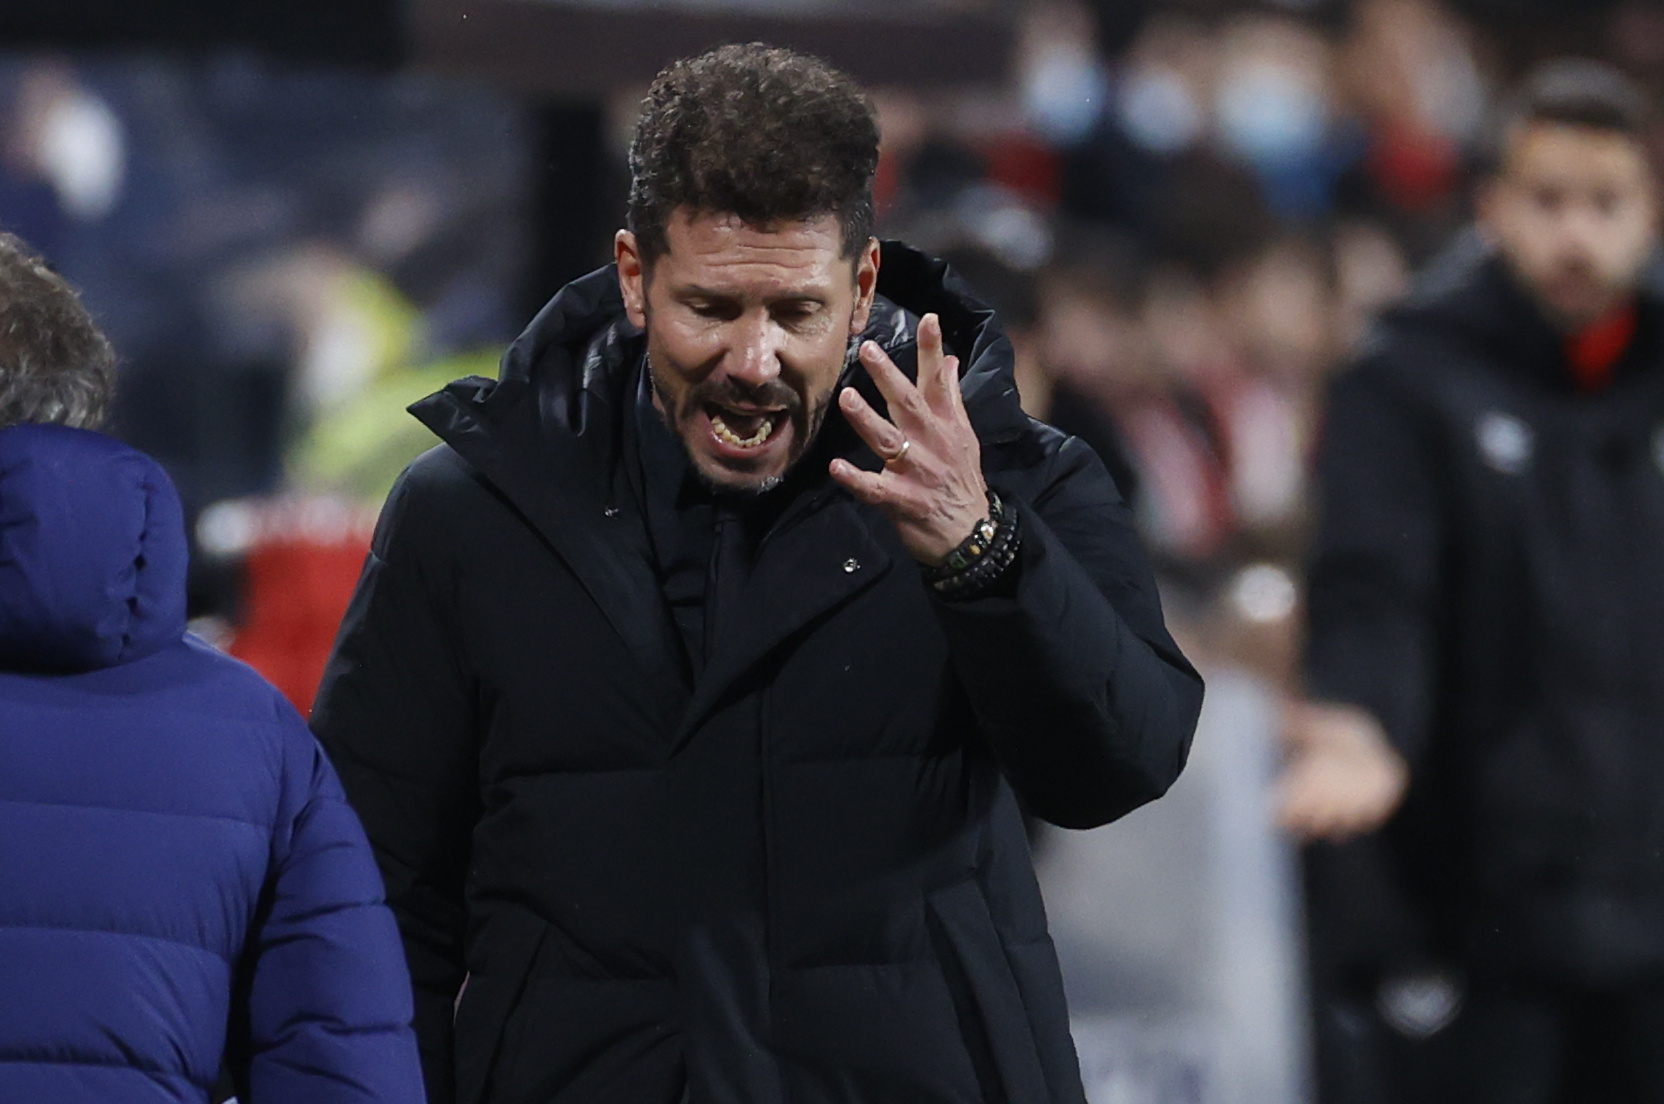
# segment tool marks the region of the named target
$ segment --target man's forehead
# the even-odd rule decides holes
[[[673,249],[680,244],[697,253],[739,248],[761,251],[838,249],[841,243],[840,227],[835,215],[825,214],[805,219],[789,219],[760,223],[750,222],[733,213],[696,211],[678,207],[667,221],[666,232]]]
[[[1645,150],[1635,137],[1614,130],[1554,121],[1536,121],[1521,124],[1509,135],[1500,167],[1505,175],[1512,171],[1532,170],[1584,175],[1615,174],[1633,176],[1638,168],[1642,176],[1651,176]]]
[[[827,281],[847,280],[859,266],[860,253],[850,256],[844,251],[844,231],[837,215],[825,215],[757,223],[725,211],[692,211],[678,207],[666,221],[664,248],[658,260],[670,260],[677,271],[720,268],[791,271],[807,278],[811,272]]]

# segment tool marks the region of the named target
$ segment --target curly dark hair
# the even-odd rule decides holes
[[[844,257],[855,257],[874,232],[872,182],[878,160],[879,132],[874,105],[850,77],[815,58],[758,43],[724,46],[668,66],[654,79],[635,129],[629,157],[632,174],[627,224],[648,264],[668,248],[664,230],[672,212],[682,206],[694,212],[731,214],[755,226],[835,215],[839,221]]]
[[[24,422],[53,423],[94,430],[103,424],[114,386],[116,359],[111,346],[72,287],[15,235],[0,232],[0,428]]]

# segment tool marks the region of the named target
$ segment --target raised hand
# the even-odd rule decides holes
[[[888,405],[889,420],[878,413],[854,388],[843,388],[838,401],[846,419],[885,465],[880,472],[868,472],[841,458],[830,462],[830,474],[858,498],[881,509],[894,522],[905,547],[921,563],[936,567],[988,513],[987,489],[981,469],[979,444],[965,409],[960,389],[958,357],[945,355],[939,316],[927,313],[918,324],[918,383],[911,382],[875,342],[864,342],[859,357]]]
[[[1287,761],[1275,795],[1279,825],[1302,841],[1325,839],[1339,842],[1380,828],[1402,802],[1409,782],[1408,766],[1389,741],[1377,719],[1357,706],[1295,701],[1287,706],[1282,735]]]

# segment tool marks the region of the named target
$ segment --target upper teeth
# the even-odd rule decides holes
[[[773,429],[773,415],[763,415],[754,433],[748,437],[741,437],[728,426],[720,413],[714,413],[711,417],[711,423],[716,436],[729,445],[744,448],[756,447],[768,439]]]

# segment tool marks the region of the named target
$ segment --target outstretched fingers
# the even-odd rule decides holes
[[[958,390],[958,358],[945,353],[939,318],[927,313],[918,325],[918,384],[907,378],[878,344],[868,341],[860,347],[861,360],[885,401],[888,419],[851,387],[839,393],[839,407],[859,436],[885,464],[881,471],[866,471],[843,458],[831,461],[830,474],[859,500],[883,510],[897,526],[904,544],[920,562],[936,564],[965,537],[987,510],[987,492],[981,471],[980,449]]]
[[[922,424],[930,416],[930,409],[917,387],[901,371],[885,351],[875,342],[867,341],[860,347],[861,360],[885,401],[891,419],[906,432]]]
[[[862,363],[885,401],[889,417],[905,438],[916,440],[940,436],[944,423],[965,420],[958,378],[959,359],[945,354],[939,320],[935,314],[926,314],[918,326],[917,383],[909,379],[877,343],[867,340],[858,350]],[[875,446],[883,456],[884,450]]]
[[[832,477],[862,501],[870,505],[882,508],[900,523],[927,516],[930,512],[925,489],[915,481],[902,478],[887,469],[874,472],[865,470],[842,458],[830,462],[829,470]]]
[[[882,473],[865,471],[848,461],[840,458],[832,461],[829,470],[833,478],[852,493],[857,498],[870,505],[881,506],[889,500]]]
[[[922,316],[917,332],[919,354],[917,379],[919,389],[933,408],[944,413],[953,410],[958,392],[958,358],[945,353],[944,338],[939,316],[933,312]]]

